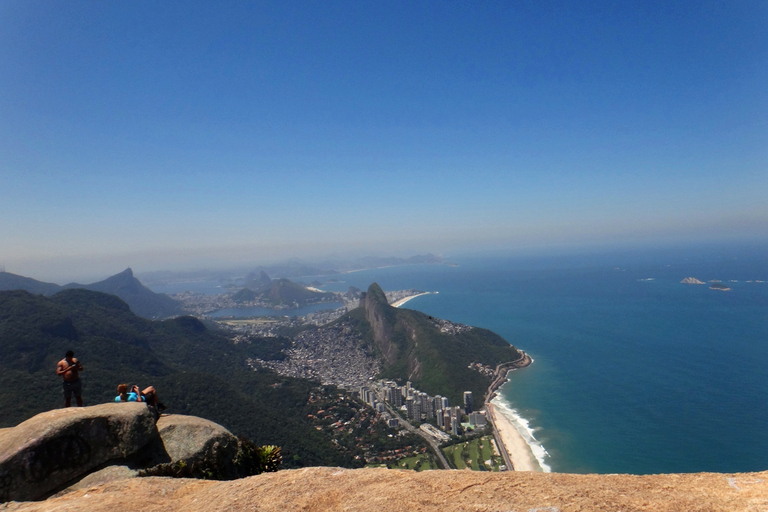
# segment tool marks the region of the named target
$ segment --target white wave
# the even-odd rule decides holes
[[[546,463],[546,459],[551,457],[545,448],[534,436],[534,429],[530,427],[530,422],[526,419],[519,415],[517,410],[512,407],[510,403],[505,400],[498,394],[492,401],[497,411],[505,416],[515,427],[518,432],[523,438],[530,448],[538,464],[543,472],[551,472],[552,468]]]

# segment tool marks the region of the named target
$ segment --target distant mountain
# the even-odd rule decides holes
[[[263,269],[257,274],[256,272],[252,272],[246,276],[245,280],[246,280],[244,287],[255,292],[261,292],[269,289],[272,284],[272,279]]]
[[[263,298],[276,305],[298,303],[299,305],[317,302],[321,302],[326,297],[332,297],[334,294],[310,290],[303,286],[283,278],[273,282],[268,290],[262,293]]]
[[[0,272],[0,291],[13,290],[24,290],[34,294],[51,295],[63,289],[58,284],[43,282],[30,278],[17,275],[7,272]]]
[[[310,276],[331,276],[351,271],[390,266],[418,264],[439,264],[445,262],[441,257],[431,254],[411,256],[407,258],[393,257],[368,257],[352,259],[338,257],[310,263],[298,260],[294,260],[272,265],[262,265],[247,270],[243,269],[231,270],[211,269],[185,272],[163,271],[146,272],[140,275],[141,281],[152,287],[165,286],[170,284],[200,281],[219,281],[223,283],[237,283],[239,287],[244,287],[254,290],[259,290],[265,283],[263,277],[275,276],[286,278],[296,278]]]
[[[255,301],[259,295],[257,292],[248,288],[243,288],[231,296],[232,300],[238,303],[245,303]]]
[[[157,294],[141,284],[139,280],[134,277],[132,270],[128,269],[105,280],[88,285],[69,284],[64,288],[81,288],[115,295],[125,301],[130,307],[133,312],[142,317],[153,319],[165,318],[177,315],[181,313],[179,302],[164,294]]]
[[[309,276],[328,276],[353,271],[381,267],[420,264],[436,264],[444,262],[441,257],[431,254],[411,256],[407,258],[393,257],[366,257],[349,260],[345,259],[334,259],[312,264],[296,260],[270,266],[259,266],[245,277],[246,283],[244,287],[257,291],[270,284],[269,275],[278,276],[285,278],[293,278]]]
[[[283,447],[285,466],[327,465],[353,467],[361,464],[339,451],[332,438],[339,434],[317,430],[307,419],[306,405],[317,383],[284,377],[266,370],[253,371],[245,362],[250,357],[265,357],[262,350],[275,348],[275,338],[267,339],[263,348],[258,338],[237,345],[217,332],[209,331],[199,320],[187,316],[161,321],[153,321],[138,317],[116,296],[83,289],[68,289],[49,297],[18,290],[0,292],[0,372],[5,378],[0,400],[0,427],[12,426],[41,412],[62,407],[61,379],[55,375],[56,364],[70,348],[82,362],[83,397],[87,405],[112,402],[120,382],[156,387],[169,412],[204,417],[225,426],[237,435],[244,435],[258,444],[275,444]]]
[[[164,294],[157,294],[141,284],[134,276],[132,270],[129,268],[124,271],[100,282],[86,285],[76,283],[72,283],[62,286],[52,283],[46,283],[4,272],[0,272],[0,291],[7,290],[24,290],[34,294],[51,295],[67,289],[81,288],[115,295],[127,303],[133,312],[140,316],[147,318],[165,318],[181,314],[180,303]]]
[[[361,299],[361,306],[341,318],[338,322],[351,321],[356,324],[359,334],[382,362],[380,377],[411,381],[415,387],[428,393],[446,395],[452,403],[462,403],[463,391],[472,391],[478,402],[484,397],[491,381],[489,376],[468,367],[475,361],[495,368],[498,364],[520,360],[524,355],[500,336],[486,329],[468,326],[434,318],[421,312],[390,306],[383,291],[378,284],[373,283]]]
[[[407,258],[389,257],[384,258],[380,257],[366,257],[355,261],[355,265],[359,265],[363,268],[372,268],[384,266],[413,265],[411,264],[434,264],[443,262],[441,257],[430,254],[425,255],[418,255]]]
[[[304,305],[333,300],[336,296],[331,293],[314,291],[309,289],[304,286],[291,281],[285,278],[266,281],[265,280],[251,281],[255,289],[248,287],[240,290],[231,296],[237,302],[248,302],[256,300],[264,301],[276,306],[292,306],[296,304],[300,306]],[[262,272],[263,277],[267,275]]]

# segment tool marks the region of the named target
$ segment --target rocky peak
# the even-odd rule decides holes
[[[387,364],[391,364],[396,361],[400,355],[398,347],[394,342],[393,344],[391,337],[394,330],[396,319],[396,308],[390,306],[384,293],[380,286],[376,283],[372,283],[369,287],[367,292],[361,294],[360,303],[365,312],[365,317],[371,326],[376,344],[379,348]]]

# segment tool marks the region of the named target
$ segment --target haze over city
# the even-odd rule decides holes
[[[141,271],[246,265],[290,257],[316,257],[335,253],[398,255],[476,251],[526,251],[765,239],[768,222],[768,3],[764,2],[272,2],[53,2],[4,0],[0,5],[0,197],[0,263],[8,272],[57,281],[105,277],[128,267]]]

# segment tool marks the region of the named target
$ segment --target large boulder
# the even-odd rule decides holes
[[[210,472],[212,477],[219,479],[229,479],[238,477],[234,462],[238,452],[239,446],[238,439],[224,427],[208,420],[199,417],[180,415],[162,415],[156,424],[164,450],[163,454],[170,458],[170,464],[182,463],[187,466]]]
[[[142,403],[113,403],[80,408],[60,409],[40,414],[14,427],[0,430],[0,501],[40,499],[67,483],[111,461],[129,459],[158,437],[155,419],[146,405]]]
[[[82,475],[81,479],[66,488],[66,492],[143,475],[169,476],[197,478],[232,479],[239,477],[235,462],[240,444],[238,439],[222,426],[202,418],[182,415],[162,415],[157,423],[158,436],[129,458],[115,462],[93,472]]]

